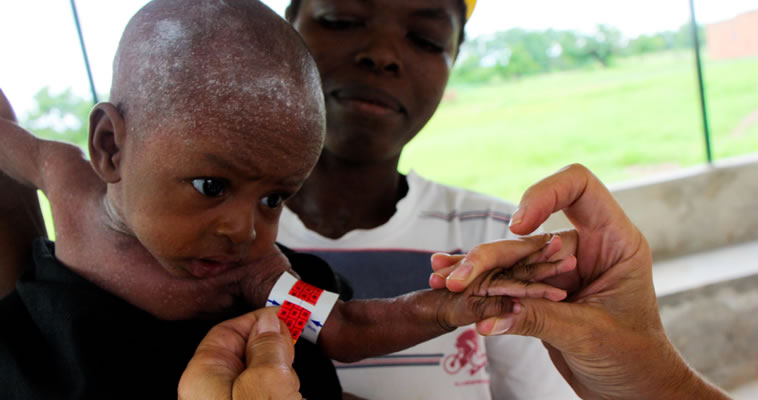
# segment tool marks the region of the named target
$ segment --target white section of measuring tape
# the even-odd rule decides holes
[[[295,276],[286,271],[284,271],[273,287],[268,297],[266,306],[281,306],[289,295],[288,293],[298,280]],[[298,302],[294,303],[298,305]]]
[[[302,333],[302,336],[307,340],[315,344],[322,328],[335,304],[338,299],[338,294],[324,290],[321,294],[315,306],[311,310],[311,315],[305,328]]]

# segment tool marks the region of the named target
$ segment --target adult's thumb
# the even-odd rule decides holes
[[[274,311],[261,313],[248,339],[245,351],[245,358],[246,368],[236,381],[233,390],[233,399],[271,399],[298,400],[302,398],[299,392],[299,380],[292,367],[294,356],[294,348],[293,341],[285,324],[277,318]]]
[[[500,317],[490,318],[477,323],[477,331],[481,334],[487,336],[505,334],[511,334],[538,338],[552,345],[560,350],[570,349],[577,339],[586,337],[586,325],[582,322],[586,317],[583,312],[588,311],[587,306],[583,304],[559,302],[536,298],[520,298],[516,301],[521,305],[514,309],[520,309],[517,314],[508,314]]]
[[[294,348],[292,339],[286,326],[273,312],[261,313],[254,328],[251,332],[246,347],[246,363],[248,368],[265,367],[278,367],[283,369],[287,369],[291,368],[294,357]]]

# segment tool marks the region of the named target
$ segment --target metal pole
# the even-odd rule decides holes
[[[89,83],[94,103],[98,103],[98,98],[93,79],[86,49],[81,29],[77,11],[75,3],[75,0],[70,0],[71,7],[77,31],[85,65],[89,81]]]
[[[712,156],[710,134],[703,78],[702,64],[700,50],[700,42],[698,34],[698,27],[695,14],[694,0],[690,0],[691,22],[692,33],[698,81],[699,86],[700,104],[703,123],[707,161],[710,165],[712,162]]]

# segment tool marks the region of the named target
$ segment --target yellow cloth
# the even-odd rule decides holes
[[[468,20],[471,16],[473,11],[476,4],[476,0],[465,0],[466,8],[466,20]]]

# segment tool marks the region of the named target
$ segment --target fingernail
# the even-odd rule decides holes
[[[440,275],[436,273],[432,273],[429,278],[429,283],[430,287],[435,288],[444,288],[445,284],[445,278]]]
[[[525,211],[525,207],[519,207],[513,214],[510,221],[509,226],[511,227],[517,225],[518,225],[522,222]]]
[[[552,233],[549,239],[545,244],[545,247],[549,246],[549,245],[553,242],[557,235],[553,234]]]
[[[448,279],[458,280],[462,281],[466,280],[473,270],[473,266],[471,262],[466,260],[449,275]]]
[[[280,333],[280,323],[278,318],[276,314],[272,312],[264,312],[258,320],[256,326],[256,334],[269,333]]]
[[[499,335],[505,333],[512,327],[514,320],[514,316],[510,316],[502,318],[497,318],[489,335]]]
[[[450,255],[446,253],[435,253],[431,255],[430,260],[431,265],[432,263],[432,268],[434,268],[433,266],[435,262],[435,258],[445,257],[449,257]]]

